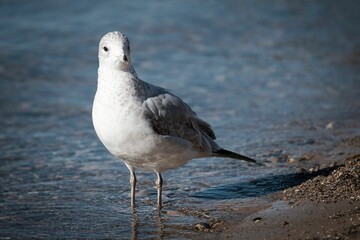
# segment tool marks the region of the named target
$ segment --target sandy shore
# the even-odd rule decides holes
[[[360,146],[360,137],[342,140],[334,150],[332,159],[315,158],[305,164],[299,164],[297,174],[305,180],[298,185],[256,200],[254,204],[250,204],[246,207],[234,208],[219,208],[215,218],[199,223],[194,226],[197,231],[204,232],[203,237],[214,239],[360,239],[360,156],[359,152]]]
[[[269,208],[251,215],[242,220],[239,224],[231,221],[225,223],[227,226],[222,234],[222,238],[243,239],[359,239],[360,221],[359,217],[360,211],[360,206],[359,202],[351,202],[343,200],[335,203],[315,203],[306,201],[296,206],[292,206],[289,202],[283,201],[277,201]]]
[[[318,170],[319,174],[314,174],[315,177],[308,180],[298,186],[286,190],[282,193],[279,193],[270,207],[249,216],[244,219],[238,225],[237,220],[226,222],[226,227],[223,233],[232,238],[237,239],[241,238],[246,239],[359,239],[360,235],[360,187],[359,183],[360,165],[360,154],[347,159],[344,166],[334,167],[330,172]]]

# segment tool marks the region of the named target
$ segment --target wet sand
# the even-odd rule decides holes
[[[328,159],[317,157],[305,163],[298,162],[299,167],[296,172],[303,180],[302,184],[259,198],[253,199],[243,206],[238,207],[230,206],[213,206],[218,209],[210,214],[208,209],[200,213],[212,215],[213,217],[206,215],[207,219],[194,225],[194,231],[204,232],[204,238],[221,239],[360,239],[360,157],[359,153],[360,147],[360,137],[352,137],[342,140],[332,153],[334,158]],[[318,153],[319,157],[325,153]],[[293,158],[287,161],[294,162]]]
[[[288,201],[277,201],[269,208],[251,215],[238,222],[230,221],[224,222],[227,226],[222,232],[222,238],[243,239],[359,239],[360,219],[359,220],[360,206],[359,202],[353,203],[343,200],[335,203],[315,203],[306,201],[296,206],[292,206]]]

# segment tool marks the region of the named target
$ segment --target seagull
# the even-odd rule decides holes
[[[135,168],[156,173],[157,177],[156,183],[157,191],[157,209],[162,209],[162,192],[163,180],[161,174],[164,171],[182,166],[192,159],[196,158],[217,157],[237,159],[249,162],[256,163],[253,159],[222,148],[215,141],[215,134],[210,124],[198,117],[194,111],[180,98],[163,88],[151,84],[139,79],[131,61],[130,44],[128,37],[120,32],[116,31],[107,33],[100,41],[98,51],[99,62],[97,87],[92,110],[92,117],[94,128],[99,139],[111,154],[122,160],[130,171],[131,199],[131,209],[135,210],[135,193],[136,181]]]

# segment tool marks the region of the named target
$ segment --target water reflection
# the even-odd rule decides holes
[[[132,229],[131,234],[131,239],[134,240],[138,239],[138,233],[139,219],[137,215],[136,211],[134,211],[132,212],[131,225]]]
[[[158,229],[157,227],[158,231],[157,230],[158,234],[159,239],[164,239],[164,227],[165,227],[163,222],[164,220],[160,211],[158,211],[157,216],[157,223]]]
[[[131,218],[131,239],[135,240],[145,236],[152,236],[152,238],[160,239],[164,239],[164,214],[167,214],[156,210],[156,212],[151,211],[146,213],[148,215],[147,217],[141,216],[144,212],[141,213],[140,216],[136,210],[132,211]],[[156,225],[154,226],[151,225]]]

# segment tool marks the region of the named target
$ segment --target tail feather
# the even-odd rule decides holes
[[[213,152],[214,156],[218,157],[222,157],[235,159],[242,160],[253,163],[257,163],[257,161],[248,157],[244,156],[228,150],[222,149]]]

